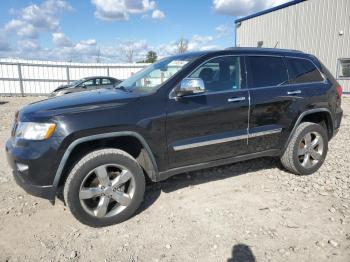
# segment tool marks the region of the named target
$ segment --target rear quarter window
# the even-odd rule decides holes
[[[312,83],[325,81],[321,74],[319,70],[317,68],[310,60],[298,58],[286,58],[286,61],[290,78],[289,83],[292,84]]]

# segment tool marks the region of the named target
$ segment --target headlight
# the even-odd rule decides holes
[[[24,122],[19,122],[16,131],[15,135],[17,138],[21,138],[29,140],[42,140],[50,138],[54,131],[56,127],[56,124],[50,123],[44,123]]]

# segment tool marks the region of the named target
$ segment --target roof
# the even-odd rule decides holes
[[[116,79],[114,77],[106,76],[91,76],[87,77],[81,78],[87,80],[91,79],[100,78],[105,78]]]
[[[171,56],[174,57],[180,57],[178,58],[185,56],[195,56],[200,57],[208,55],[226,55],[236,53],[244,55],[247,54],[269,54],[286,55],[291,54],[299,56],[303,56],[308,55],[303,52],[298,50],[287,49],[271,48],[247,47],[228,47],[230,48],[215,50],[211,50],[194,52],[190,52],[182,54]]]
[[[241,22],[247,20],[260,16],[265,14],[279,10],[290,6],[298,4],[302,2],[306,1],[308,0],[294,0],[289,2],[288,2],[284,4],[277,6],[276,6],[272,8],[261,11],[254,14],[237,19],[235,21],[236,24]]]

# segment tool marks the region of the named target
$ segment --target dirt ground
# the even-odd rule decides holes
[[[136,216],[121,224],[101,229],[92,229],[77,222],[64,205],[59,200],[54,207],[47,201],[30,196],[15,184],[5,157],[5,142],[9,135],[15,111],[23,105],[41,98],[0,98],[0,261],[232,261],[350,261],[350,116],[350,98],[343,98],[344,117],[340,132],[330,143],[326,162],[318,172],[310,176],[299,177],[283,171],[278,159],[261,159],[179,175],[160,183],[148,185],[144,203]]]

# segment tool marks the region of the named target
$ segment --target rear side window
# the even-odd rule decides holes
[[[292,58],[286,58],[286,61],[290,78],[290,84],[296,84],[309,83],[320,82],[324,81],[324,80],[321,74],[315,65],[310,61],[306,59]]]
[[[110,79],[102,79],[102,85],[110,85],[111,83]]]
[[[251,87],[256,88],[274,86],[279,86],[284,85],[288,83],[288,75],[286,67],[282,57],[257,56],[247,56],[246,59],[248,67],[248,75],[250,82]]]

